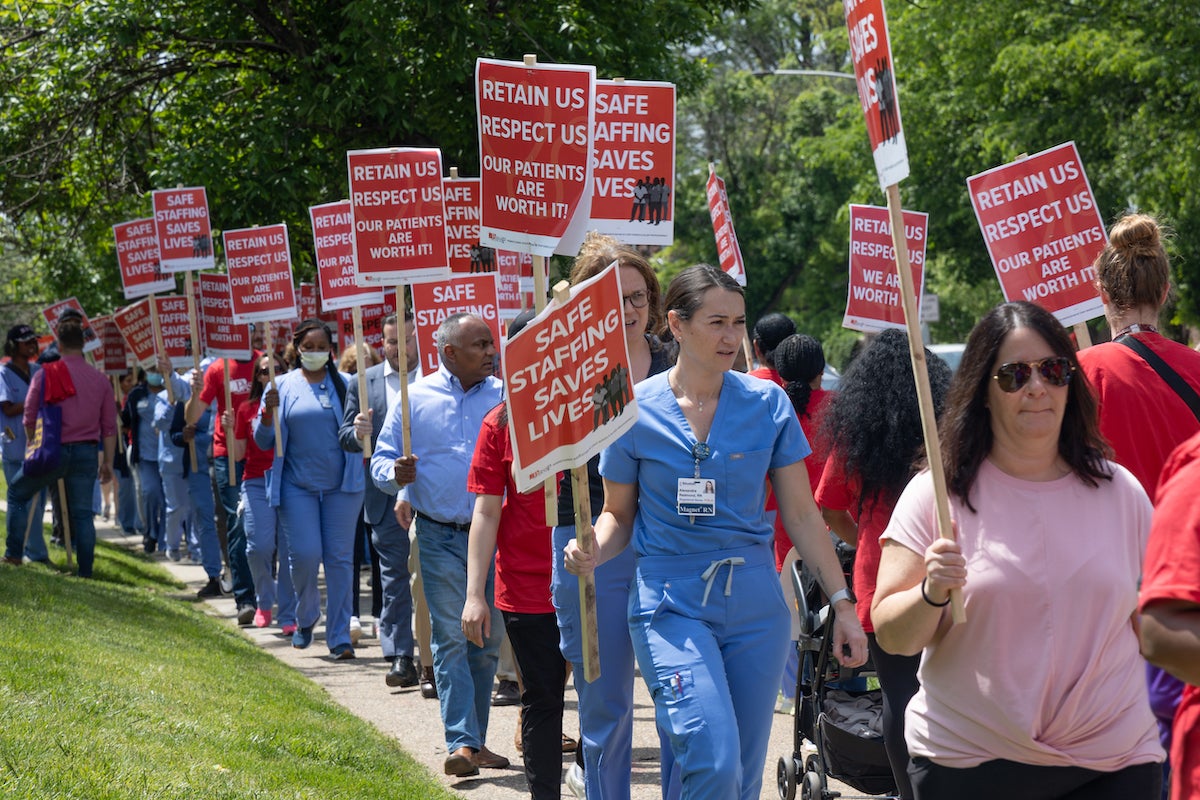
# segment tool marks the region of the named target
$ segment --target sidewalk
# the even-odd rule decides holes
[[[356,660],[334,662],[325,646],[323,624],[317,624],[313,645],[307,650],[295,650],[277,627],[240,629],[252,641],[327,690],[333,700],[399,742],[401,747],[429,770],[430,774],[462,797],[477,800],[516,800],[529,797],[520,756],[512,743],[517,725],[517,706],[491,708],[488,748],[511,759],[513,765],[507,770],[484,770],[476,777],[458,779],[442,774],[446,753],[437,701],[422,698],[418,688],[396,689],[385,686],[384,677],[388,669],[375,638],[362,638],[356,648]],[[633,800],[656,800],[662,796],[659,787],[659,744],[654,725],[654,708],[640,678],[635,683],[634,769],[631,778]],[[766,800],[778,797],[776,785],[776,760],[792,751],[792,717],[776,713],[760,797]],[[207,579],[202,568],[189,562],[171,562],[158,553],[154,559],[195,592]],[[117,526],[96,518],[97,537],[140,552],[141,536],[126,536]],[[236,626],[234,602],[231,596],[207,601],[207,612]],[[578,738],[575,689],[568,685],[563,732]],[[370,590],[365,572],[362,581],[362,609],[371,609]],[[830,789],[853,795],[847,787],[831,782]],[[364,627],[374,628],[374,618],[363,616]],[[564,755],[564,769],[572,763],[573,754]],[[563,786],[564,798],[573,797]]]

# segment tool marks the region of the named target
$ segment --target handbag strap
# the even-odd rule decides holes
[[[1119,337],[1114,341],[1128,347],[1141,356],[1178,395],[1184,401],[1195,416],[1200,422],[1200,395],[1172,368],[1156,353],[1145,344],[1131,334],[1127,334]]]

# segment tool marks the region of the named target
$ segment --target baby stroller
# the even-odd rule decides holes
[[[895,795],[896,789],[881,733],[882,697],[878,689],[869,690],[855,686],[855,679],[875,677],[871,662],[857,669],[844,669],[832,656],[834,612],[816,583],[797,560],[792,565],[791,576],[796,598],[800,632],[798,647],[800,664],[798,669],[794,721],[793,752],[779,759],[776,772],[780,800],[794,800],[799,785],[801,800],[827,800],[840,797],[842,793],[828,789],[828,778],[836,779],[868,795]],[[839,542],[838,551],[845,571],[849,574],[854,552]],[[803,746],[805,738],[815,746],[815,751],[805,757]]]

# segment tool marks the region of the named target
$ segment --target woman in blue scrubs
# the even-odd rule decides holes
[[[326,645],[337,660],[355,658],[349,630],[353,581],[353,550],[356,520],[362,509],[365,478],[360,455],[343,452],[338,437],[348,377],[338,372],[332,357],[332,334],[320,320],[312,319],[300,323],[292,340],[301,367],[286,374],[264,393],[259,415],[254,424],[254,440],[263,450],[274,446],[274,414],[279,413],[282,455],[276,455],[269,487],[271,505],[277,506],[289,547],[289,561],[297,604],[297,627],[291,643],[300,650],[312,643],[313,629],[320,617],[319,568],[324,565],[326,588]]]
[[[746,331],[742,288],[718,268],[697,264],[673,279],[665,300],[668,328],[680,347],[676,367],[636,386],[639,415],[635,426],[600,456],[606,501],[595,528],[597,547],[585,554],[573,539],[565,548],[565,567],[574,574],[588,573],[632,542],[636,574],[629,602],[629,626],[637,661],[655,704],[658,726],[668,731],[685,798],[758,799],[775,698],[789,645],[790,618],[775,571],[772,526],[764,511],[767,480],[771,480],[789,538],[838,610],[832,649],[842,664],[853,667],[866,662],[866,642],[829,537],[813,499],[803,459],[811,452],[787,395],[776,385],[731,371]]]

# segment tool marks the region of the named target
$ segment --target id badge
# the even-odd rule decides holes
[[[715,516],[715,481],[710,478],[679,478],[677,492],[677,514],[691,516]]]
[[[322,408],[327,410],[332,409],[332,405],[331,400],[328,394],[321,393],[318,397]]]

